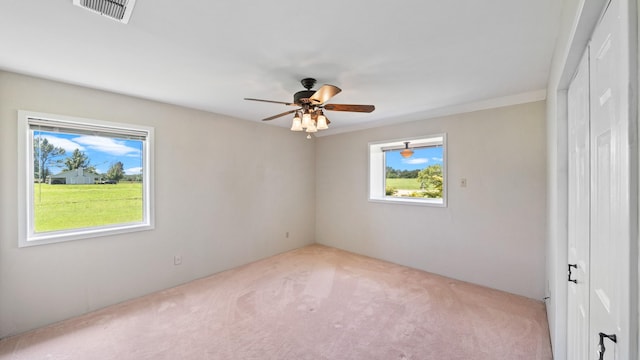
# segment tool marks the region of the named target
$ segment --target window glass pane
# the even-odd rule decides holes
[[[133,139],[125,135],[120,138],[112,133],[101,135],[91,135],[81,131],[76,132],[66,129],[62,131],[44,131],[36,127],[31,129],[33,148],[33,232],[37,233],[143,222],[144,218],[143,159],[144,139]]]
[[[447,207],[447,184],[446,133],[417,137],[369,143],[369,201],[395,204]]]
[[[412,148],[413,154],[408,157],[403,157],[400,150],[393,150],[385,151],[385,195],[391,197],[422,198],[441,199],[443,196],[443,145],[426,147]]]

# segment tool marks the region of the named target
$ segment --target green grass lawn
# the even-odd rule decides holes
[[[60,185],[34,184],[34,215],[36,232],[42,232],[90,227],[114,224],[138,222],[143,221],[143,210],[142,183],[135,183],[124,182],[115,184],[81,185]]]
[[[399,178],[387,178],[386,181],[386,186],[394,188],[400,190],[420,190],[420,184],[418,180],[414,178],[413,179]]]

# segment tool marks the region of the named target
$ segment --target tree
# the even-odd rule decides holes
[[[56,164],[60,164],[61,160],[55,158],[65,155],[65,150],[60,147],[56,147],[45,138],[39,136],[34,138],[34,174],[39,175],[39,179],[42,183],[49,173],[48,166]]]
[[[90,173],[95,173],[95,167],[90,164],[90,160],[88,156],[83,152],[78,149],[75,149],[71,156],[67,157],[64,162],[68,170],[74,170],[79,168],[83,168],[86,171]]]
[[[435,165],[432,165],[422,170],[418,174],[418,180],[420,183],[420,188],[426,190],[427,197],[433,198],[437,198],[442,197],[443,179],[442,167],[439,163]]]
[[[123,163],[118,161],[119,162],[113,163],[107,172],[107,176],[106,174],[107,179],[117,181],[121,180],[124,176]]]
[[[386,166],[386,178],[404,178],[413,179],[417,178],[418,174],[420,170],[401,170],[395,169],[389,166]]]
[[[386,178],[398,178],[397,170],[389,166],[386,166]]]

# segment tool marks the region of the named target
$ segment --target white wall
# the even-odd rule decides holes
[[[314,143],[285,129],[155,102],[0,71],[0,220],[0,338],[185,282],[314,242],[315,192]],[[112,121],[155,126],[156,230],[18,249],[17,206],[17,113],[18,109]],[[173,266],[174,254],[182,255],[182,266]]]
[[[316,242],[440,274],[541,300],[544,294],[544,279],[546,219],[546,171],[545,102],[531,103],[419,121],[318,138],[316,142]],[[448,178],[448,207],[444,208],[368,202],[368,142],[419,136],[447,132]],[[460,178],[466,178],[468,183],[466,189],[459,186]]]

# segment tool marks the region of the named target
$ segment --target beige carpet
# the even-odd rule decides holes
[[[544,303],[326,247],[315,245],[279,255],[177,287],[0,341],[0,359],[303,359],[509,359],[552,359]]]

